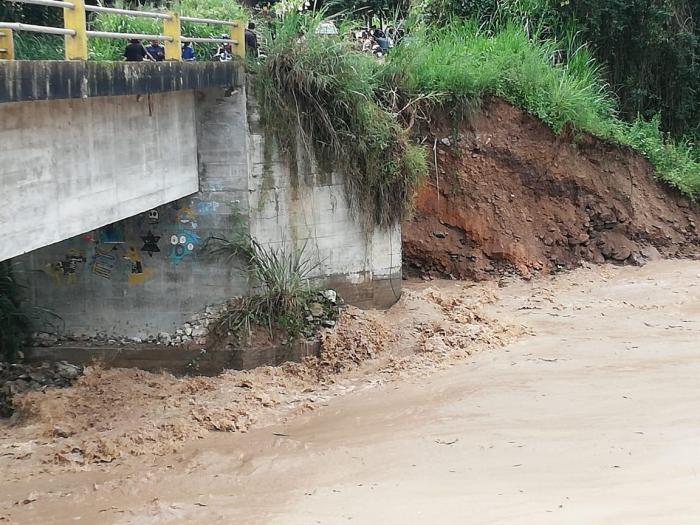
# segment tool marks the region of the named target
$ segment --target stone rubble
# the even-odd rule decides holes
[[[207,343],[207,339],[216,322],[231,304],[227,302],[219,305],[210,305],[193,316],[179,328],[171,333],[163,332],[145,337],[121,337],[103,332],[99,332],[93,336],[85,335],[60,335],[43,332],[34,333],[34,346],[41,347],[50,347],[77,343],[98,346],[123,346],[137,344],[145,344],[169,346],[179,346],[183,345],[204,347]],[[321,291],[317,294],[315,302],[310,303],[309,321],[316,325],[327,327],[332,327],[337,316],[337,304],[342,301],[335,290],[330,289]]]
[[[49,362],[22,364],[0,362],[0,417],[10,417],[13,412],[12,398],[16,395],[30,390],[35,391],[43,390],[48,387],[57,387],[64,388],[72,385],[75,380],[83,374],[83,367],[62,361],[50,363]]]

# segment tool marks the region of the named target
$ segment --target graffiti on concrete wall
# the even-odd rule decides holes
[[[148,253],[149,257],[153,257],[153,253],[159,253],[160,249],[158,245],[159,239],[160,241],[160,236],[154,235],[150,229],[149,229],[146,235],[142,235],[141,237],[143,244],[141,251]]]
[[[198,231],[198,216],[214,215],[220,206],[218,202],[196,202],[187,207],[180,201],[151,210],[131,219],[103,227],[69,241],[76,247],[48,262],[43,268],[57,286],[77,281],[82,274],[86,280],[111,281],[116,287],[121,283],[140,286],[153,276],[162,264],[179,264],[183,261],[194,256],[201,241]]]
[[[112,246],[98,246],[95,247],[95,252],[92,260],[91,269],[92,273],[97,276],[105,279],[110,280],[118,261],[117,252],[117,248]]]
[[[143,284],[148,276],[153,272],[150,268],[145,268],[140,254],[134,246],[129,246],[125,259],[129,262],[128,282],[131,284]]]
[[[171,248],[170,255],[170,260],[174,263],[179,263],[186,257],[194,252],[199,243],[200,239],[196,232],[197,226],[196,218],[191,208],[187,207],[183,207],[176,212],[175,219],[175,230],[170,239]]]
[[[54,283],[59,286],[63,284],[76,282],[79,272],[87,259],[76,249],[70,249],[65,255],[63,259],[48,264],[46,270],[51,277]]]

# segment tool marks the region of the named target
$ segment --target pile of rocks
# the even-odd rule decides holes
[[[319,329],[323,327],[329,328],[334,327],[339,316],[342,300],[334,290],[329,289],[318,292],[308,304],[305,319],[306,323],[303,330],[304,334],[307,338],[311,338],[315,336]]]
[[[207,338],[216,323],[231,304],[227,302],[222,304],[208,306],[202,311],[196,314],[180,328],[171,333],[163,332],[145,337],[118,337],[102,332],[92,335],[60,335],[42,332],[34,334],[33,346],[48,347],[74,344],[96,346],[123,346],[137,344],[145,344],[171,346],[178,346],[182,345],[203,347],[207,342]],[[335,291],[329,289],[316,293],[307,307],[307,325],[304,331],[305,335],[313,336],[319,327],[334,327],[339,311],[339,306],[342,302]]]
[[[12,364],[0,361],[0,417],[10,417],[13,412],[12,398],[16,395],[31,390],[42,390],[48,387],[68,387],[84,372],[82,367],[62,361],[52,363],[46,362],[31,364]]]
[[[215,322],[219,319],[228,306],[228,302],[223,304],[208,306],[201,312],[192,317],[189,321],[184,324],[182,328],[176,330],[174,334],[169,334],[165,332],[161,332],[157,338],[159,343],[173,346],[185,344],[205,345],[210,331],[213,327]]]

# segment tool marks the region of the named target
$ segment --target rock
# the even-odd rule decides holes
[[[184,332],[187,336],[191,336],[193,332],[193,330],[192,326],[188,323],[187,322],[184,326]]]
[[[442,144],[447,147],[449,147],[451,146],[451,142],[449,138],[447,137],[440,139],[441,144]]]
[[[321,304],[317,302],[316,302],[309,304],[309,309],[311,314],[315,317],[320,317],[324,315],[324,310]]]
[[[654,261],[661,260],[662,257],[658,250],[653,246],[647,246],[643,248],[640,253],[647,261]]]
[[[138,344],[143,342],[141,338],[137,337],[133,337],[129,339],[131,342],[136,343]]]
[[[76,378],[80,376],[82,372],[81,368],[75,365],[70,364],[64,361],[55,364],[56,372],[63,377],[71,380]]]
[[[601,252],[606,258],[621,262],[627,260],[638,248],[635,242],[631,240],[621,233],[613,231],[603,231],[598,241],[598,245],[600,246]]]
[[[321,294],[325,299],[334,304],[337,302],[337,294],[335,290],[329,289],[321,292]]]
[[[200,338],[205,337],[209,334],[207,328],[200,326],[198,327],[193,328],[191,335],[195,338]]]
[[[568,239],[568,243],[570,246],[574,246],[586,243],[590,238],[588,234],[584,232],[580,232],[582,233],[572,235]]]
[[[166,332],[160,332],[157,337],[158,341],[159,342],[163,344],[169,344],[171,340],[171,335]]]
[[[447,234],[444,232],[439,232],[435,231],[437,232],[433,232],[433,236],[437,237],[435,238],[443,239],[447,237]]]
[[[334,327],[336,324],[336,322],[332,320],[323,320],[321,324],[325,327]]]

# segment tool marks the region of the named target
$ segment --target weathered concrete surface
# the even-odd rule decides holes
[[[198,184],[188,192],[192,197],[154,203],[153,208],[104,228],[98,228],[37,251],[24,258],[25,266],[33,270],[31,287],[35,303],[49,307],[62,317],[68,332],[92,334],[100,332],[117,335],[142,337],[164,331],[171,332],[207,305],[222,302],[231,297],[245,293],[248,288],[246,276],[238,269],[211,259],[200,251],[208,235],[230,235],[232,205],[245,215],[247,208],[247,157],[245,96],[242,92],[226,97],[223,89],[203,92],[193,97],[192,132],[197,129],[197,136],[192,137],[190,145],[198,150],[192,152],[193,171]]]
[[[337,288],[349,303],[367,307],[390,305],[399,297],[401,282],[401,248],[398,227],[390,232],[364,232],[349,214],[341,176],[320,174],[303,162],[293,168],[281,160],[273,144],[266,144],[256,121],[256,109],[243,87],[232,92],[222,89],[207,90],[194,94],[199,182],[199,192],[108,226],[85,231],[65,241],[34,252],[22,259],[32,276],[31,289],[34,303],[54,310],[62,317],[67,332],[93,334],[100,332],[121,337],[143,337],[164,331],[172,333],[208,305],[218,304],[249,291],[250,284],[240,267],[213,259],[201,249],[209,236],[231,236],[238,229],[252,234],[261,244],[288,249],[306,247],[305,255],[318,265],[313,275],[321,283]]]
[[[237,62],[206,62],[196,63],[174,62],[143,62],[137,63],[77,61],[0,61],[0,102],[10,102],[131,95],[236,86],[242,82],[242,65]]]
[[[73,364],[88,365],[98,364],[107,368],[138,368],[149,371],[167,371],[178,374],[184,373],[215,374],[225,369],[234,369],[243,370],[265,365],[277,365],[291,361],[300,362],[304,357],[320,355],[320,342],[301,340],[290,344],[253,348],[239,348],[232,352],[224,351],[203,353],[198,348],[174,348],[161,345],[149,344],[132,345],[123,347],[103,346],[71,346],[67,344],[62,346],[29,348],[25,352],[25,362],[46,362],[67,361]]]
[[[195,124],[195,96],[192,90],[139,97],[129,96],[9,103],[0,105],[0,184],[3,190],[4,205],[0,209],[0,222],[3,226],[4,239],[0,246],[0,261],[95,229],[196,192],[199,188]]]
[[[267,138],[260,128],[256,111],[249,99],[249,127],[250,157],[249,180],[250,193],[248,202],[251,236],[273,246],[289,246],[304,247],[306,256],[316,265],[313,275],[327,285],[337,289],[348,302],[363,307],[388,307],[399,299],[401,284],[401,238],[399,224],[387,231],[376,229],[368,232],[352,215],[346,199],[343,176],[337,173],[325,173],[320,171],[300,140],[294,160],[283,158],[272,141]]]

